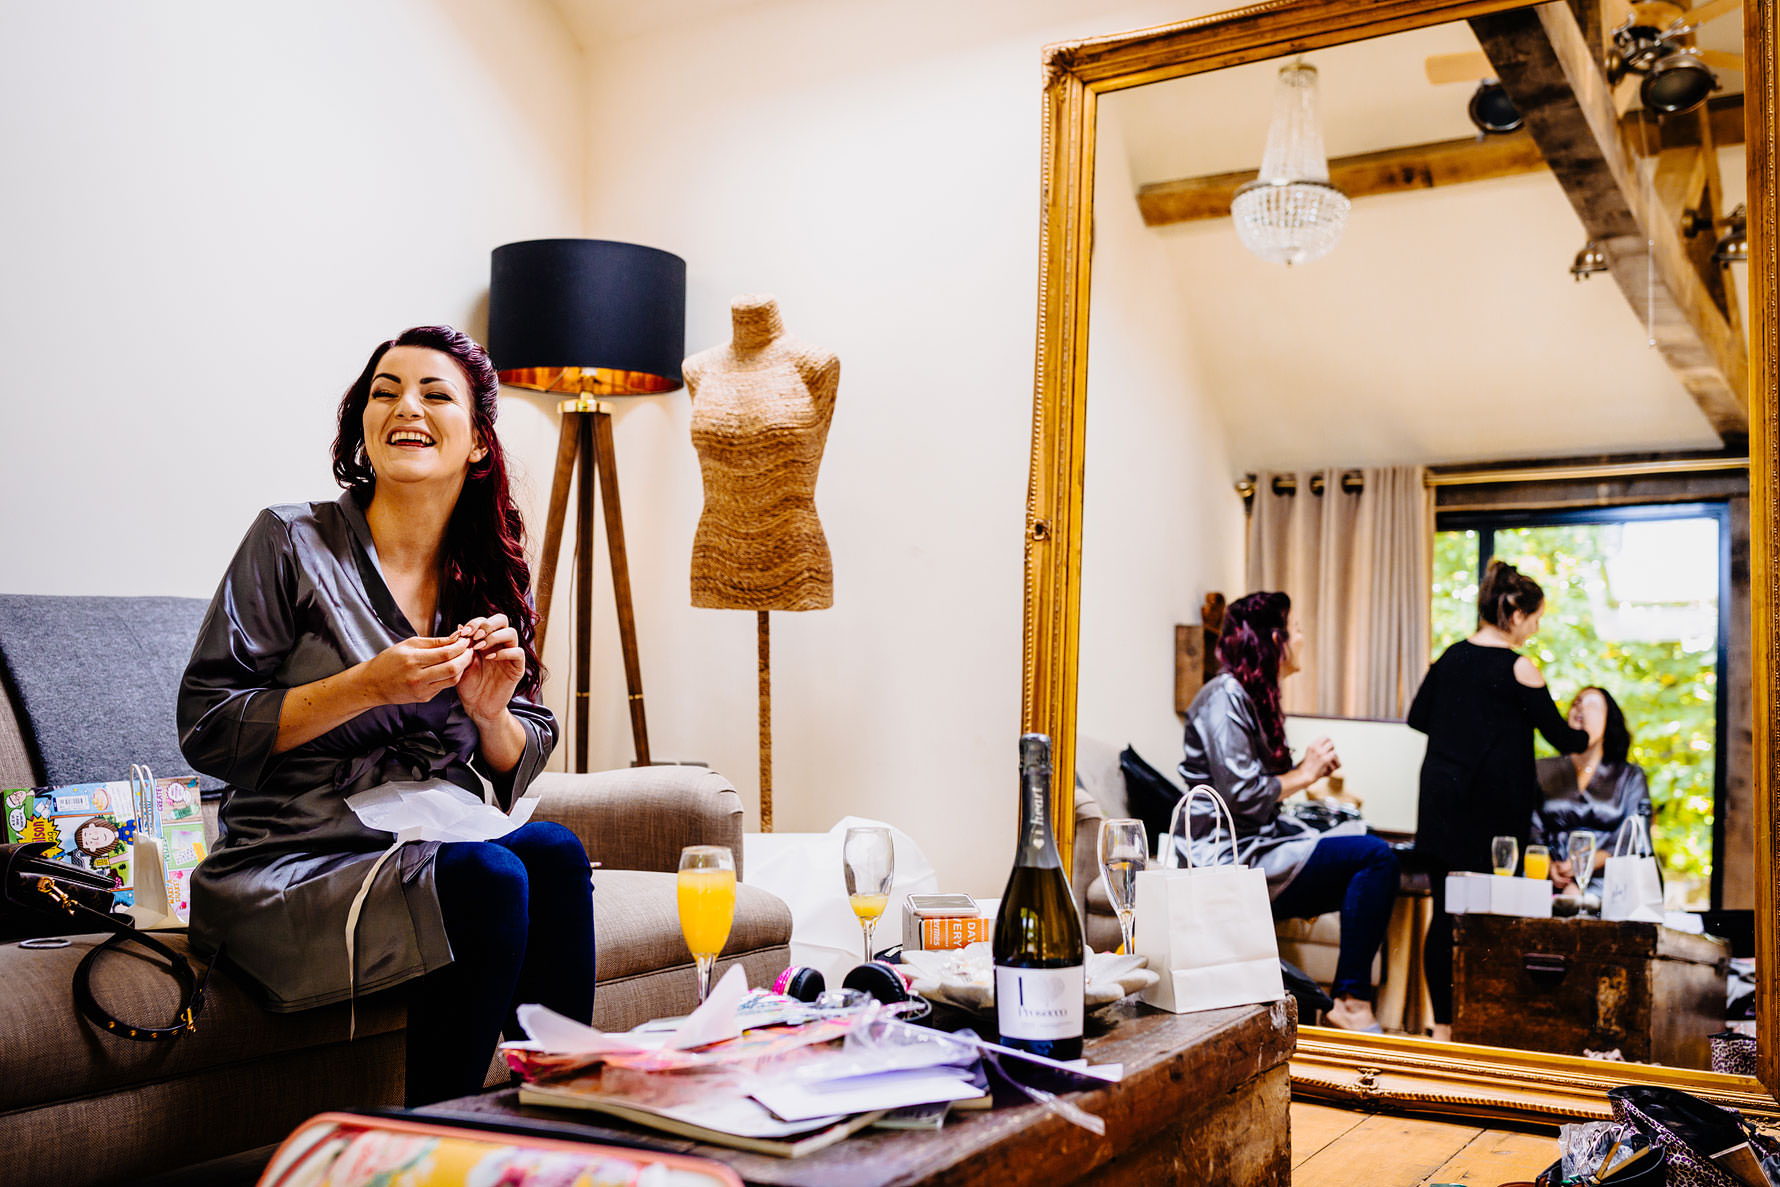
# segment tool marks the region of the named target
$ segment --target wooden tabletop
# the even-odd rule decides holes
[[[505,1088],[428,1107],[420,1112],[443,1120],[466,1115],[486,1120],[520,1117],[572,1124],[589,1138],[707,1157],[726,1163],[754,1187],[885,1187],[926,1184],[1020,1187],[1029,1184],[1051,1187],[1079,1178],[1170,1124],[1287,1060],[1295,1044],[1296,1016],[1291,1001],[1173,1016],[1127,998],[1092,1022],[1085,1055],[1094,1064],[1123,1063],[1122,1083],[1070,1096],[1069,1100],[1106,1121],[1106,1135],[1101,1138],[1032,1104],[954,1115],[939,1132],[865,1131],[826,1149],[798,1159],[778,1159],[687,1141],[582,1111],[519,1105],[516,1088]]]

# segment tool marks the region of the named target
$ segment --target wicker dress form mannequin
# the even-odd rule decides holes
[[[691,437],[700,459],[705,505],[695,533],[691,564],[691,602],[695,608],[756,610],[759,636],[761,783],[761,829],[771,832],[769,611],[827,609],[833,602],[832,558],[814,505],[814,491],[837,392],[840,366],[837,356],[786,334],[776,302],[769,296],[745,295],[732,300],[732,341],[689,357],[681,368],[692,400]]]

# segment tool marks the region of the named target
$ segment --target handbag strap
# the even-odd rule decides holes
[[[72,987],[76,1007],[90,1021],[112,1034],[140,1041],[168,1040],[196,1030],[196,1019],[203,1006],[205,986],[216,959],[206,964],[202,976],[195,975],[186,957],[151,936],[138,931],[116,917],[92,909],[72,899],[56,885],[54,877],[42,873],[29,878],[34,888],[77,920],[83,920],[111,933],[101,944],[88,951],[75,970]],[[173,1023],[160,1027],[133,1025],[115,1017],[99,1003],[91,990],[91,972],[101,953],[130,942],[139,944],[166,962],[166,970],[179,985],[181,998]]]

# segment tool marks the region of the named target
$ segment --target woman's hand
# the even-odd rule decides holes
[[[458,684],[475,659],[470,640],[457,633],[444,637],[413,637],[394,644],[379,653],[364,665],[362,677],[370,699],[376,704],[410,704],[427,702],[448,687]]]
[[[1298,765],[1279,777],[1281,797],[1289,796],[1305,789],[1323,777],[1339,769],[1340,763],[1333,744],[1328,737],[1317,738],[1307,747],[1304,758]]]
[[[1297,769],[1303,777],[1306,785],[1313,783],[1338,769],[1340,765],[1333,743],[1328,737],[1317,738],[1307,747],[1304,758],[1299,764]]]
[[[1570,861],[1553,861],[1550,868],[1551,878],[1555,890],[1560,891],[1567,889],[1574,882],[1572,865]]]
[[[470,662],[457,686],[458,696],[472,720],[484,729],[505,714],[525,673],[526,657],[515,630],[502,613],[484,618],[476,618],[460,627],[456,635],[468,645]]]

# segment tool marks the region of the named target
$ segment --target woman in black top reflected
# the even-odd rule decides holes
[[[1491,872],[1491,839],[1496,836],[1515,836],[1524,849],[1541,795],[1535,768],[1532,737],[1536,728],[1560,753],[1582,752],[1589,744],[1588,734],[1565,723],[1536,664],[1517,650],[1535,634],[1545,605],[1541,586],[1499,559],[1492,559],[1479,586],[1479,627],[1472,636],[1449,647],[1430,668],[1409,710],[1408,725],[1429,736],[1420,778],[1416,849],[1431,868],[1433,915],[1424,951],[1424,966],[1434,1012],[1434,1038],[1451,1038],[1452,982],[1452,925],[1444,902],[1445,874],[1450,871]]]
[[[1603,687],[1591,686],[1578,693],[1569,706],[1568,722],[1588,734],[1589,746],[1579,753],[1537,759],[1536,767],[1542,798],[1534,825],[1535,841],[1549,845],[1553,857],[1552,875],[1558,891],[1580,881],[1585,892],[1601,895],[1604,863],[1611,854],[1618,831],[1629,817],[1651,815],[1651,803],[1646,777],[1642,768],[1628,759],[1631,736],[1624,714],[1612,696]],[[1574,871],[1568,859],[1568,838],[1582,832],[1595,836],[1595,855],[1590,870]]]

